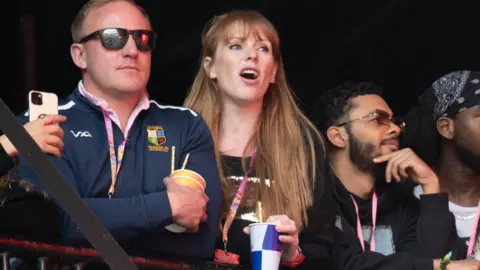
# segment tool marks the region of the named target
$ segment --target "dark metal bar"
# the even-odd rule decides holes
[[[4,252],[0,254],[2,263],[2,270],[10,270],[10,254],[8,252]]]

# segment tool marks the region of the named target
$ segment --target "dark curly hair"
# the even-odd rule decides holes
[[[382,96],[382,89],[378,86],[370,82],[347,82],[336,86],[324,92],[315,103],[311,112],[311,118],[319,130],[324,134],[330,126],[334,125],[346,120],[348,113],[353,107],[352,99],[358,96],[367,95],[375,95]]]

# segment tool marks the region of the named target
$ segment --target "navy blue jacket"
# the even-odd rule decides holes
[[[200,115],[186,108],[160,105],[154,101],[150,101],[150,108],[141,112],[135,120],[130,133],[120,171],[118,175],[114,196],[108,199],[108,191],[111,181],[111,170],[107,135],[102,111],[78,93],[77,88],[69,97],[59,103],[59,114],[67,116],[67,121],[61,124],[65,134],[64,141],[65,146],[61,160],[51,155],[50,159],[112,234],[126,249],[141,253],[161,255],[173,254],[183,257],[210,260],[213,254],[218,228],[221,204],[221,188],[216,165],[213,141],[208,127]],[[206,193],[209,198],[207,209],[208,221],[201,224],[198,233],[175,234],[168,231],[163,227],[172,223],[172,214],[163,179],[171,173],[171,146],[175,146],[175,167],[180,168],[187,153],[191,153],[186,167],[202,175],[207,182]],[[62,211],[63,220],[62,229],[62,240],[71,243],[87,243],[82,233],[66,213]],[[42,186],[31,168],[21,159],[20,173],[36,185]],[[125,137],[119,127],[113,123],[115,150]],[[22,122],[27,122],[27,116],[21,115]]]

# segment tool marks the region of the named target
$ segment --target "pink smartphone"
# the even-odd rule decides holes
[[[29,102],[29,122],[37,119],[43,115],[58,115],[58,98],[56,94],[52,93],[45,92],[33,90],[30,91],[28,96]]]

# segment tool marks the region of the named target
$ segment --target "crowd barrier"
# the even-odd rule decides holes
[[[76,270],[97,269],[109,269],[98,252],[92,249],[79,248],[35,242],[9,238],[0,238],[0,242],[1,270],[12,270],[16,269],[27,270],[31,270],[35,269],[42,270],[61,270],[72,269]],[[240,266],[220,264],[209,262],[199,262],[195,263],[185,262],[130,256],[130,258],[139,269],[215,269],[222,270],[233,269],[237,270],[244,269],[248,269]]]

